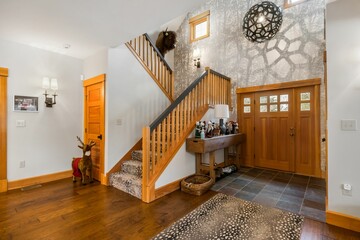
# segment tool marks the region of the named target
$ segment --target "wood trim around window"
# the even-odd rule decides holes
[[[210,10],[207,10],[209,11],[204,12],[189,19],[190,33],[190,42],[194,42],[208,37],[210,36]],[[195,28],[197,25],[202,23],[204,22],[207,21],[207,34],[198,38],[195,38]]]
[[[303,3],[307,1],[310,1],[308,0],[298,0],[297,2],[293,3],[291,3],[291,0],[284,0],[284,9],[292,7],[301,3]]]

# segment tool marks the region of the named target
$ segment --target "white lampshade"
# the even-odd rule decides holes
[[[49,89],[50,87],[50,79],[48,77],[44,77],[42,81],[42,88],[45,89]]]
[[[51,78],[51,84],[50,88],[55,91],[58,90],[58,86],[57,79],[53,78],[52,80]]]
[[[229,118],[229,106],[225,104],[218,104],[216,105],[215,106],[215,117],[218,118]]]

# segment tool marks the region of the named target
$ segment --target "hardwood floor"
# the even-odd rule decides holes
[[[216,192],[210,191],[203,195],[198,197],[177,191],[162,198],[150,204],[143,203],[138,199],[111,187],[102,186],[98,183],[83,186],[78,182],[74,184],[70,178],[45,184],[41,187],[25,191],[15,190],[0,194],[0,239],[93,239],[149,239],[166,227],[216,194]],[[302,232],[302,239],[360,239],[360,234],[312,220],[306,218]]]

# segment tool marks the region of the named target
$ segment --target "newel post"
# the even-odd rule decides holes
[[[142,200],[147,203],[151,202],[154,194],[154,187],[149,186],[150,178],[150,127],[147,126],[143,128],[142,133]]]

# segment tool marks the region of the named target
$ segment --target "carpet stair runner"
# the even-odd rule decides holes
[[[123,162],[121,166],[121,171],[111,174],[110,179],[110,185],[120,190],[130,194],[140,199],[141,199],[142,187],[142,150],[132,151],[132,159]]]

